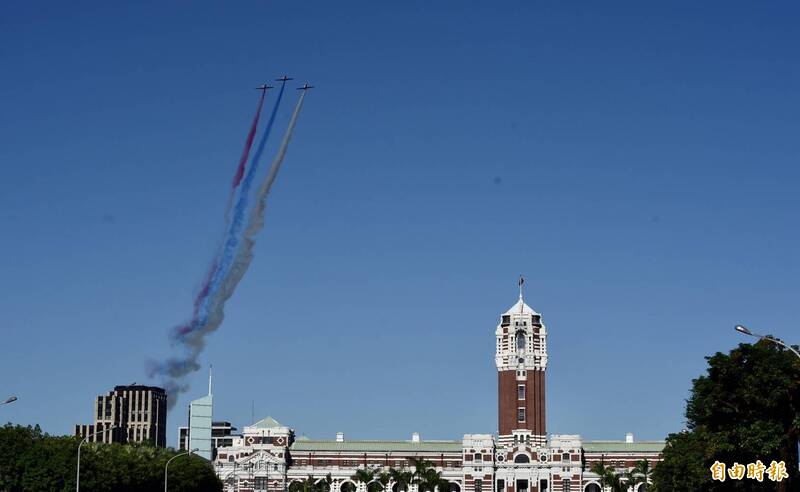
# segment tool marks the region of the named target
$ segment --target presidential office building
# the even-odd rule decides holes
[[[547,330],[540,315],[525,304],[521,291],[518,302],[501,316],[495,331],[495,359],[498,375],[498,434],[465,434],[461,440],[423,440],[415,432],[408,441],[348,440],[340,433],[332,440],[312,440],[302,437],[296,439],[294,431],[269,417],[243,429],[242,437],[234,438],[232,446],[219,449],[214,466],[227,491],[258,492],[283,492],[294,482],[313,476],[318,479],[331,474],[331,492],[348,492],[354,485],[357,492],[367,492],[366,486],[351,479],[358,468],[411,468],[412,460],[422,458],[430,462],[450,484],[448,492],[601,492],[598,477],[589,470],[596,461],[621,471],[631,470],[639,460],[649,460],[654,467],[660,459],[664,441],[636,442],[631,434],[618,441],[583,441],[579,435],[547,435],[546,419]],[[391,492],[399,492],[398,484],[390,483]],[[641,483],[634,492],[644,492],[646,487]],[[406,492],[417,492],[415,484]]]

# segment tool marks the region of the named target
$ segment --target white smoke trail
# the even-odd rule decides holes
[[[271,165],[268,175],[262,183],[256,195],[256,203],[251,213],[241,244],[229,273],[222,287],[219,291],[220,295],[228,294],[222,301],[223,303],[230,297],[252,261],[255,238],[259,231],[263,228],[267,197],[276,178],[287,151],[307,91],[304,90],[300,96],[277,154]]]
[[[206,335],[216,330],[223,322],[225,304],[232,295],[252,262],[256,235],[263,227],[267,198],[286,154],[307,91],[303,90],[294,110],[278,151],[272,163],[268,174],[260,186],[256,195],[256,204],[252,210],[240,244],[230,269],[219,287],[209,300],[207,321],[202,327],[186,335],[184,342],[187,351],[182,358],[169,360],[155,372],[167,373],[169,379],[163,384],[174,391],[173,397],[168,399],[170,409],[174,404],[178,393],[184,392],[189,388],[183,380],[186,375],[199,369],[198,357],[206,345]]]

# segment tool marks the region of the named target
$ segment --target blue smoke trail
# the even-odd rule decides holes
[[[234,290],[252,262],[256,234],[263,228],[267,198],[287,152],[290,141],[307,92],[303,91],[292,114],[289,124],[276,156],[271,164],[269,172],[256,194],[256,204],[252,211],[239,248],[229,273],[225,278],[222,286],[211,299],[212,312],[218,312],[221,317],[226,300],[232,296]]]
[[[189,323],[176,327],[170,335],[173,342],[183,348],[185,352],[183,356],[170,358],[162,362],[148,362],[147,372],[152,377],[158,374],[169,378],[163,384],[174,395],[187,391],[189,386],[181,379],[187,374],[199,370],[200,366],[197,360],[199,355],[205,346],[205,336],[218,328],[223,321],[222,305],[212,299],[219,299],[218,292],[228,275],[241,240],[241,235],[248,204],[249,193],[256,175],[259,162],[265,149],[269,137],[284,93],[286,83],[284,79],[280,88],[277,99],[257,148],[251,160],[251,164],[240,185],[240,191],[229,224],[223,245],[217,259],[214,263],[213,270],[208,286],[198,300],[195,314]],[[178,398],[169,398],[168,402],[170,409]]]
[[[201,305],[196,321],[193,325],[191,332],[185,334],[189,336],[193,332],[200,332],[204,334],[215,329],[206,330],[208,315],[209,299],[217,291],[228,272],[232,263],[236,250],[241,239],[240,234],[248,204],[249,193],[258,169],[258,165],[269,137],[284,93],[286,81],[283,81],[269,119],[241,186],[239,197],[234,209],[229,228],[223,248],[215,270],[208,287],[206,296]],[[191,339],[197,338],[192,336]]]

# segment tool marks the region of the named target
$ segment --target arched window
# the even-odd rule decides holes
[[[474,461],[477,462],[482,462],[482,454],[480,453],[475,453],[474,456]]]
[[[590,483],[585,487],[584,491],[587,492],[601,492],[601,490],[598,484],[594,483]]]
[[[567,462],[568,462],[571,460],[570,455],[569,453],[563,453],[562,456],[562,461]]]
[[[516,346],[518,351],[521,351],[525,349],[526,341],[525,335],[524,331],[521,330],[516,333]]]
[[[519,454],[514,458],[514,462],[517,463],[530,463],[530,459],[527,455],[523,454]]]

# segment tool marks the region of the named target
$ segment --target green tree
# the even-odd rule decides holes
[[[388,489],[388,485],[391,479],[391,475],[387,469],[382,469],[375,473],[375,479],[374,484],[375,482],[378,491],[385,491]]]
[[[751,480],[717,482],[711,481],[709,467],[715,460],[730,465],[736,462],[744,464],[760,460],[768,465],[772,460],[785,462],[790,478],[777,484],[777,491],[788,491],[800,489],[800,474],[798,470],[798,437],[800,426],[800,360],[789,351],[771,342],[762,340],[755,344],[742,344],[727,354],[719,353],[707,358],[708,366],[706,374],[694,380],[691,395],[687,402],[686,413],[688,433],[669,435],[664,452],[664,461],[657,466],[654,475],[654,484],[661,490],[715,491],[720,490],[776,490],[776,483],[766,479],[762,482]],[[694,467],[677,453],[688,453],[701,460]],[[676,473],[680,464],[688,466],[681,477],[670,478],[666,472]],[[702,474],[696,467],[704,469]]]
[[[354,483],[350,482],[344,482],[341,486],[341,491],[344,492],[356,492],[357,487]]]
[[[644,459],[644,460],[637,461],[636,466],[634,467],[630,484],[633,485],[644,484],[643,490],[647,491],[652,478],[652,468],[649,460]]]
[[[329,473],[324,477],[316,482],[316,492],[330,492],[331,490],[333,480],[331,474]]]
[[[423,459],[412,459],[412,463],[414,467],[413,478],[412,482],[417,485],[419,492],[434,492],[437,486],[440,486],[443,480],[440,472],[436,470],[432,463]]]
[[[49,436],[36,427],[9,426],[0,427],[0,490],[7,492],[44,491],[68,491],[75,489],[75,474],[79,439],[66,436]],[[81,449],[81,489],[90,492],[104,492],[163,491],[165,461],[177,454],[174,450],[158,448],[142,444],[99,444],[87,443]],[[179,458],[170,467],[169,492],[218,492],[222,486],[207,461],[193,455]]]
[[[314,489],[314,477],[311,475],[300,481],[293,481],[289,486],[289,492],[312,492]]]
[[[375,486],[373,485],[375,477],[375,472],[373,469],[365,468],[359,468],[351,478],[351,479],[357,483],[363,483],[365,486],[368,492],[374,492]]]
[[[591,471],[598,475],[600,484],[604,491],[607,486],[613,492],[627,492],[629,487],[636,484],[632,471],[624,474],[619,474],[612,466],[606,466],[601,462],[595,463],[590,467]]]
[[[397,484],[397,492],[403,492],[407,490],[409,485],[413,482],[413,473],[410,471],[403,468],[400,469],[390,468],[388,473],[391,479],[391,481]]]
[[[39,426],[31,427],[14,426],[7,424],[0,429],[0,490],[7,491],[17,491],[22,490],[22,479],[26,464],[26,455],[43,440],[44,435]]]
[[[699,438],[698,433],[685,431],[680,433],[671,434],[667,437],[662,460],[654,469],[652,473],[653,484],[656,491],[673,492],[693,492],[705,490],[710,486],[710,471],[705,465],[705,443],[703,439]]]
[[[602,462],[596,462],[591,465],[590,470],[594,473],[598,475],[598,479],[601,489],[605,489],[609,485],[608,478],[610,475],[614,474],[614,470],[611,466],[607,466]]]

